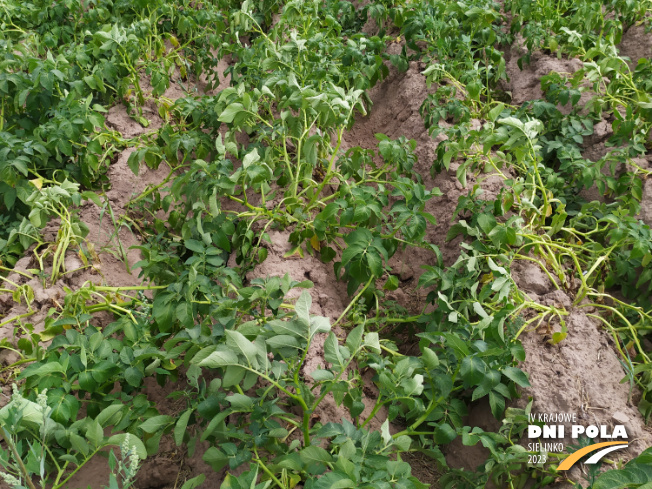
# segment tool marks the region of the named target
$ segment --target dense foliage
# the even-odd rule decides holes
[[[34,292],[1,276],[3,290],[30,309],[23,316],[0,321],[20,333],[20,341],[2,345],[21,354],[21,361],[7,368],[20,386],[0,415],[5,446],[0,452],[5,481],[16,487],[63,487],[80,468],[106,446],[120,446],[120,458],[110,453],[111,488],[132,486],[140,459],[157,454],[162,437],[169,435],[192,456],[199,440],[211,443],[203,458],[215,471],[244,469],[225,477],[222,488],[423,488],[404,457],[412,451],[434,459],[442,473],[441,488],[544,487],[561,478],[553,464],[531,466],[528,453],[518,442],[527,425],[527,411],[508,407],[530,381],[518,365],[526,356],[518,337],[528,328],[555,319],[563,328],[550,339],[554,345],[566,338],[565,309],[533,302],[513,281],[509,268],[516,259],[539,262],[554,284],[608,328],[634,383],[642,390],[639,408],[646,420],[652,415],[652,364],[641,337],[652,329],[652,235],[638,218],[644,178],[650,173],[635,162],[649,151],[652,113],[650,60],[644,59],[632,70],[616,49],[624,30],[645,20],[649,2],[511,0],[502,6],[488,0],[401,2],[372,1],[362,7],[340,0],[171,2],[166,1],[24,2],[2,2],[0,93],[0,270],[4,276],[27,251],[39,259],[30,276],[52,285],[65,274],[65,252],[77,250],[87,266],[94,259],[76,210],[87,199],[109,212],[106,171],[123,148],[132,147],[129,168],[170,166],[167,180],[132,199],[129,220],[142,236],[139,287],[85,285],[67,292],[63,306],[48,313],[42,334],[29,321]],[[419,111],[432,135],[446,134],[430,167],[433,175],[460,161],[456,176],[464,186],[490,172],[504,178],[504,188],[494,200],[483,200],[478,182],[461,198],[447,240],[463,235],[458,261],[448,267],[426,230],[437,222],[425,205],[442,194],[416,171],[415,141],[378,134],[376,148],[341,148],[345,134],[372,107],[368,92],[394,69],[405,72],[412,61],[423,62],[430,91]],[[287,277],[249,277],[266,258],[270,230],[288,231],[292,255],[312,255],[331,265],[352,299],[337,321],[310,315],[311,295],[305,290],[288,298],[289,292],[313,286]],[[507,74],[504,50],[521,34],[530,53],[537,49],[581,59],[583,67],[572,75],[552,73],[540,80],[544,98],[513,106],[503,89]],[[400,283],[389,261],[398,250],[424,248],[432,257],[417,283],[428,291],[427,306],[410,312],[386,298]],[[214,95],[190,96],[173,101],[163,97],[175,69],[184,80],[205,75],[210,87],[218,85],[217,61],[230,58],[231,86]],[[116,102],[126,104],[133,119],[147,127],[143,105],[154,103],[164,123],[160,129],[129,140],[107,126],[104,115]],[[474,471],[448,469],[441,448],[459,437],[465,446],[482,443],[490,457]],[[625,467],[591,481],[592,488],[640,487],[651,456],[648,451]],[[186,403],[177,416],[162,413],[142,391],[148,377],[163,385],[182,379],[184,388],[171,394]],[[582,144],[600,120],[614,118],[608,154],[595,163],[582,157]],[[503,427],[495,433],[464,425],[470,404],[484,398]],[[349,417],[339,422],[313,422],[313,415],[330,395]],[[322,337],[327,368],[305,371],[311,343]],[[378,393],[369,415],[363,418],[363,372],[369,372]],[[419,346],[408,352],[396,346],[409,329]],[[607,200],[586,202],[581,191],[595,185]],[[54,242],[46,241],[42,231],[52,221],[60,228]],[[102,328],[93,314],[108,310],[115,320]],[[398,38],[404,43],[400,54],[388,54],[387,45]],[[379,431],[369,427],[378,412],[388,413]],[[203,476],[187,481],[181,489],[198,488]]]

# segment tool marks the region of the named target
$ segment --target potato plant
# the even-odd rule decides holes
[[[2,3],[0,46],[0,291],[26,310],[0,321],[21,339],[0,343],[20,358],[1,371],[20,385],[1,411],[0,477],[13,488],[65,487],[94,455],[119,445],[120,455],[109,454],[109,489],[133,487],[141,460],[158,454],[164,436],[191,456],[207,441],[203,460],[222,477],[222,489],[426,488],[408,462],[416,453],[438,466],[440,488],[544,487],[566,478],[555,470],[557,456],[545,465],[528,465],[529,452],[520,443],[532,406],[517,410],[512,404],[531,383],[520,365],[526,354],[519,338],[551,320],[561,325],[548,342],[555,346],[568,338],[567,309],[534,301],[516,285],[510,270],[515,261],[536,262],[553,286],[610,332],[632,388],[639,388],[638,409],[647,421],[652,415],[652,372],[648,337],[652,322],[652,235],[638,215],[649,170],[639,162],[650,150],[652,71],[645,57],[632,69],[616,48],[627,28],[646,23],[649,2],[447,1],[354,3],[337,0],[179,1],[15,2]],[[46,313],[42,329],[28,322],[36,313],[32,278],[47,288],[67,279],[65,253],[76,252],[91,269],[94,258],[78,208],[87,200],[110,212],[114,224],[128,222],[140,236],[139,286],[82,284]],[[430,91],[419,105],[425,131],[439,140],[433,162],[418,162],[416,140],[377,133],[373,147],[350,144],[351,128],[373,110],[370,92],[394,71],[401,73],[418,65]],[[330,267],[350,298],[335,320],[311,314],[311,280],[256,276],[269,254],[271,231],[286,233],[290,247],[284,258],[313,256]],[[521,37],[529,51],[517,63],[526,66],[535,50],[580,59],[576,73],[549,73],[540,79],[542,98],[515,105],[506,89],[506,48]],[[439,223],[429,210],[443,194],[418,171],[425,163],[433,176],[452,170],[464,189],[443,242],[462,236],[458,258],[449,266],[428,230]],[[109,168],[124,148],[133,147],[127,162],[133,174],[167,165],[166,177],[130,200],[118,221],[106,196]],[[417,249],[430,258],[415,281],[427,302],[409,310],[387,299],[401,285],[391,258]],[[588,482],[593,489],[646,487],[650,451],[604,475],[591,470]],[[121,102],[136,123],[147,129],[147,108],[154,106],[160,117],[160,128],[127,139],[106,124],[108,109]],[[446,462],[447,446],[458,438],[464,447],[481,443],[490,455],[473,470],[453,469]],[[210,91],[226,73],[231,84],[212,95],[192,93],[173,101],[163,96],[176,76],[182,85],[203,76]],[[594,162],[582,156],[584,142],[607,117],[612,121],[604,158]],[[169,395],[183,407],[171,414],[148,398],[145,385],[154,381],[165,388],[175,381],[183,386]],[[470,406],[484,399],[502,427],[494,433],[466,423]],[[502,189],[485,201],[480,186],[487,176],[500,177]],[[341,410],[341,419],[322,422],[318,414],[328,398]],[[28,253],[39,267],[8,277],[19,258]],[[307,371],[308,359],[317,344],[323,344],[323,366]],[[52,222],[59,226],[55,241],[47,241],[41,233]],[[182,489],[201,487],[206,473],[182,482]],[[605,200],[588,202],[582,191],[595,187]],[[217,74],[218,61],[229,59],[228,72]],[[108,312],[112,319],[101,327],[97,312]],[[130,267],[122,244],[115,253]],[[373,400],[364,390],[373,383]]]

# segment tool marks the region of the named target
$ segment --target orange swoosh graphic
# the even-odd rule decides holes
[[[622,442],[606,442],[594,444],[583,448],[575,452],[564,459],[562,463],[558,466],[557,471],[565,470],[569,470],[576,462],[584,456],[601,448],[609,446],[618,445],[623,445],[627,446],[627,443]]]

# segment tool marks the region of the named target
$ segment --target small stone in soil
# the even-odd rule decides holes
[[[613,421],[619,424],[623,425],[629,422],[629,417],[625,414],[621,412],[617,411],[612,416]]]

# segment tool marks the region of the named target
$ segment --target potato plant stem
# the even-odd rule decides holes
[[[235,364],[235,365],[253,373],[254,373],[263,379],[269,382],[282,392],[295,401],[300,405],[304,413],[308,412],[309,409],[305,401],[301,395],[294,394],[270,377],[264,373],[251,367],[239,364]],[[310,443],[308,429],[308,433],[304,431],[304,441],[306,441],[307,436],[307,447]],[[309,422],[309,415],[308,420]]]
[[[360,427],[360,428],[364,428],[372,419],[374,419],[377,413],[382,407],[384,403],[385,402],[381,402],[382,400],[382,396],[383,395],[379,394],[377,399],[372,410]]]
[[[338,323],[339,324],[353,306],[372,283],[375,277],[372,275],[369,279],[365,285],[355,297],[351,301],[346,308],[331,327],[335,327]]]
[[[59,481],[64,472],[60,472],[57,477],[53,486],[52,489],[59,489],[65,486],[72,477],[94,456],[104,447],[101,446],[96,449],[86,457],[82,463],[76,466],[74,470],[59,484]]]
[[[650,359],[643,348],[639,340],[638,335],[632,324],[630,322],[619,310],[613,307],[593,302],[589,304],[581,304],[577,307],[594,307],[604,309],[613,313],[619,317],[627,326],[627,329],[631,332],[632,339],[642,357],[645,361],[645,363],[650,363]],[[604,294],[597,294],[589,293],[589,295],[604,296]]]
[[[317,202],[322,191],[325,186],[330,180],[334,172],[334,162],[337,155],[341,146],[344,128],[338,128],[337,133],[338,138],[337,143],[330,160],[326,175],[323,177],[322,181],[317,188],[313,196],[306,206],[306,210],[311,210],[316,202]]]
[[[255,454],[255,458],[253,459],[264,472],[273,480],[276,485],[282,489],[287,489],[287,487],[269,470],[264,462],[260,458],[257,451],[255,445],[253,449]]]
[[[16,316],[14,316],[2,322],[0,322],[0,327],[5,326],[3,325],[9,324],[19,319],[25,318],[33,315],[37,311],[31,311],[33,312],[29,312]]]
[[[12,273],[17,273],[29,279],[33,279],[33,276],[22,271],[17,269],[11,269],[0,265],[0,270],[3,270]],[[3,277],[0,277],[4,280],[7,280]]]
[[[0,434],[9,448],[13,455],[21,471],[26,483],[29,487],[29,489],[36,489],[34,484],[29,475],[29,473],[17,451],[13,442],[10,435],[4,427],[1,427]]]

